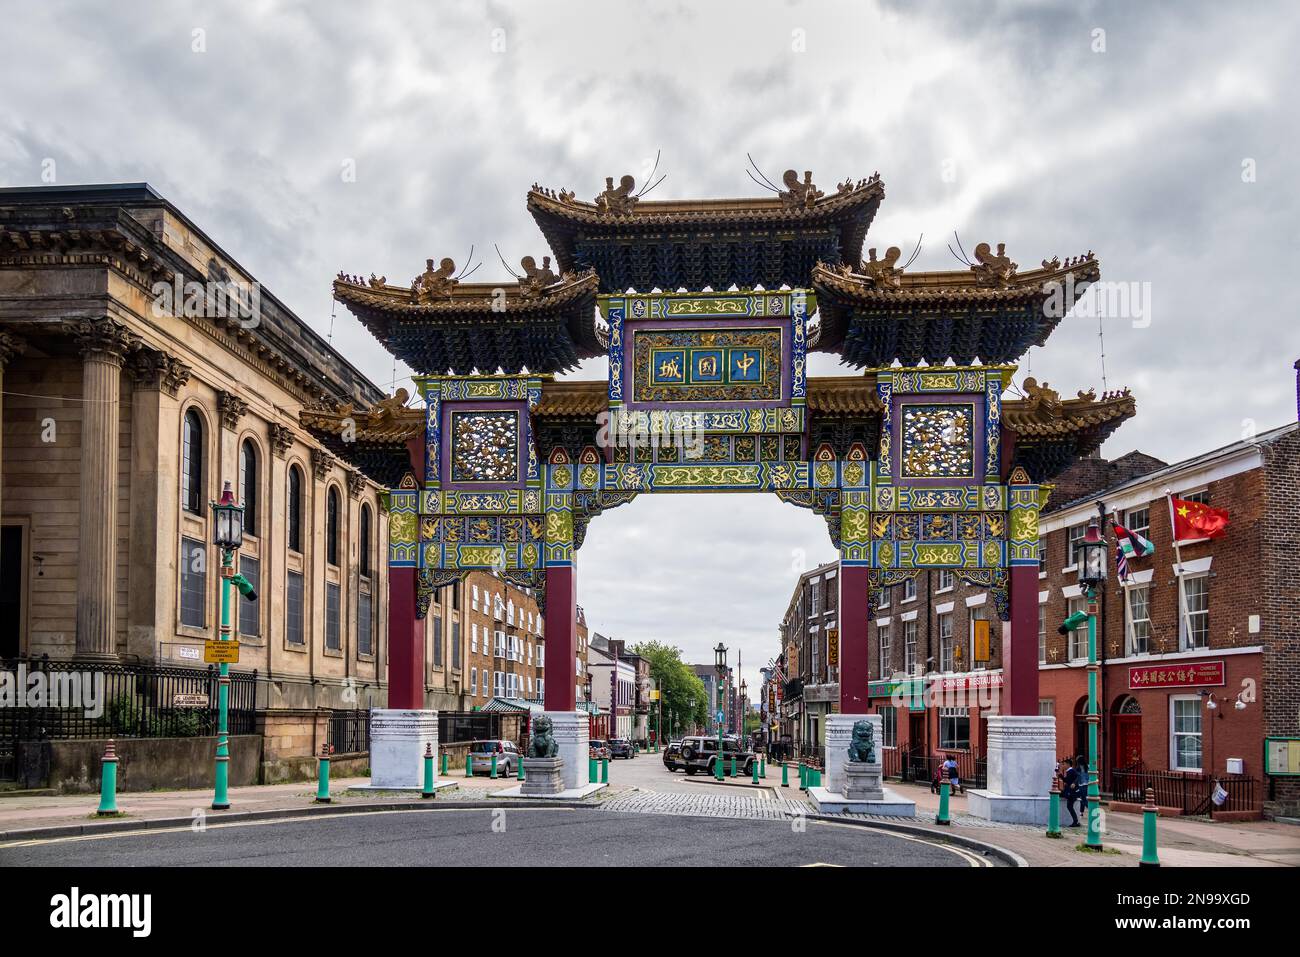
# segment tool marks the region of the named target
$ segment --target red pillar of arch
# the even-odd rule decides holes
[[[413,567],[390,567],[388,571],[388,614],[389,618],[388,665],[388,709],[421,709],[424,705],[424,683],[423,674],[424,652],[424,622],[416,617],[416,580],[417,570]]]
[[[1012,565],[1009,571],[1010,638],[1003,650],[1003,659],[1006,687],[1006,701],[1001,713],[1021,716],[1038,714],[1039,685],[1038,654],[1038,563]]]
[[[546,671],[543,706],[546,711],[576,711],[576,657],[577,653],[576,570],[572,565],[562,566],[548,566],[545,571],[545,594],[546,600],[545,625]]]
[[[840,714],[865,714],[868,708],[868,625],[870,614],[869,568],[864,565],[849,565],[841,562],[839,578],[840,582],[839,607],[839,678]]]

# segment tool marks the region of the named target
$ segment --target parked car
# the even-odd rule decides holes
[[[682,739],[678,761],[689,776],[701,771],[713,773],[718,754],[718,738],[711,736],[690,736]],[[743,749],[740,743],[735,737],[723,739],[722,758],[724,762],[724,770],[729,773],[732,759],[734,756],[738,773],[751,776],[755,757],[753,752]]]
[[[589,741],[589,757],[596,759],[602,759],[610,757],[609,747],[605,741],[600,739],[593,739]]]
[[[496,764],[498,776],[507,776],[516,770],[521,756],[514,741],[499,739],[472,741],[469,750],[474,774],[490,774],[492,769],[492,756],[496,754]]]
[[[681,751],[682,743],[678,741],[669,742],[663,750],[663,765],[671,772],[685,769],[685,764],[681,757]]]
[[[619,758],[630,759],[636,756],[636,750],[632,741],[628,739],[616,738],[609,741],[609,754],[611,758]]]

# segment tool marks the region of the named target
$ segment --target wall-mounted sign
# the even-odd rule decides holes
[[[827,629],[828,653],[828,664],[832,666],[837,666],[839,654],[838,629],[836,628]]]
[[[1300,776],[1300,738],[1265,737],[1265,773],[1277,776]]]
[[[976,662],[987,662],[991,660],[990,647],[990,621],[986,619],[978,619],[974,621],[973,636],[973,657]]]
[[[938,689],[942,691],[984,688],[999,688],[1003,686],[1003,674],[999,672],[947,676],[936,679]]]
[[[1213,660],[1149,665],[1130,667],[1128,686],[1131,691],[1149,688],[1173,688],[1222,686],[1226,684],[1225,664],[1223,660]]]
[[[177,693],[173,695],[173,707],[178,708],[206,708],[209,704],[209,698],[207,694],[199,693]]]
[[[197,661],[202,659],[202,653],[201,649],[191,646],[178,646],[175,650],[177,658]]]

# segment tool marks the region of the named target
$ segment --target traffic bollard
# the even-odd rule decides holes
[[[807,772],[806,765],[801,761],[799,764],[799,786],[800,790],[806,790],[807,786]]]
[[[443,752],[441,756],[441,767],[440,772],[442,776],[446,776],[448,773],[448,762],[449,760],[447,752]]]
[[[472,763],[473,761],[472,754],[467,754],[466,759],[466,769],[465,773],[466,777],[473,777],[473,768]]]
[[[315,799],[315,803],[331,803],[329,788],[330,770],[330,748],[329,744],[323,744],[321,750],[318,766],[318,789]]]
[[[936,824],[941,825],[951,825],[949,810],[950,784],[945,780],[940,786],[940,802],[939,809],[936,819]]]
[[[116,804],[116,790],[118,758],[115,751],[115,744],[113,740],[108,740],[101,764],[101,799],[97,812],[97,816],[115,816],[119,813]]]
[[[737,767],[736,758],[733,756],[730,760],[730,777],[737,777]]]
[[[423,799],[435,798],[434,777],[434,758],[431,744],[426,742],[426,750],[423,760],[423,787],[421,795]]]
[[[525,781],[525,771],[522,759],[520,759],[515,766],[517,771],[516,778],[519,781]]]
[[[1051,789],[1049,795],[1049,820],[1046,836],[1050,838],[1062,838],[1060,827],[1060,798],[1059,777],[1054,774]]]
[[[595,783],[598,775],[597,764],[597,760],[594,756],[589,756],[589,766],[588,770],[590,783]]]
[[[497,757],[495,753],[493,753],[491,758],[490,777],[495,780],[498,776],[497,769]]]
[[[760,773],[762,778],[766,779],[767,775],[766,770],[766,764],[765,757],[760,758]]]
[[[603,758],[601,764],[601,784],[607,784],[609,779],[609,758]]]
[[[1158,811],[1154,798],[1154,790],[1148,787],[1145,792],[1145,803],[1143,809],[1144,820],[1143,825],[1143,846],[1142,853],[1139,863],[1139,867],[1161,867],[1157,852],[1157,825]]]
[[[759,766],[755,763],[751,763],[752,777],[752,784],[759,784]]]
[[[789,787],[788,768],[786,763],[782,760],[781,765],[781,787]]]

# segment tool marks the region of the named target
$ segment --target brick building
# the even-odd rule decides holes
[[[839,671],[831,639],[838,627],[838,562],[832,562],[803,573],[794,589],[780,628],[782,652],[786,679],[778,709],[778,727],[774,733],[780,741],[787,739],[798,749],[816,749],[822,742],[826,716],[839,701]]]
[[[541,700],[544,689],[545,650],[543,622],[534,595],[485,571],[472,571],[459,583],[438,589],[425,620],[426,634],[427,697],[431,706],[446,710],[468,711],[481,708],[494,698]]]
[[[1070,550],[1104,501],[1107,517],[1148,538],[1156,546],[1153,556],[1129,560],[1129,582],[1117,582],[1112,548],[1098,625],[1100,762],[1105,786],[1115,768],[1131,767],[1225,775],[1232,769],[1264,782],[1266,811],[1297,804],[1296,778],[1264,776],[1262,739],[1267,735],[1296,736],[1300,691],[1296,640],[1300,599],[1291,569],[1296,568],[1300,426],[1291,424],[1170,466],[1137,452],[1109,462],[1096,457],[1083,459],[1061,476],[1041,520],[1039,617],[1040,713],[1057,715],[1057,754],[1087,753],[1087,630],[1059,635],[1058,623],[1085,605]],[[985,715],[1001,687],[1003,634],[987,593],[941,571],[889,589],[870,630],[870,697],[884,717],[885,743],[896,768],[904,754],[955,753],[970,776],[986,751]],[[1200,500],[1231,513],[1226,537],[1180,543],[1181,567],[1175,554],[1165,488],[1179,497]],[[975,622],[983,617],[993,623],[988,660],[975,659]],[[906,676],[920,673],[936,677],[924,689]]]

